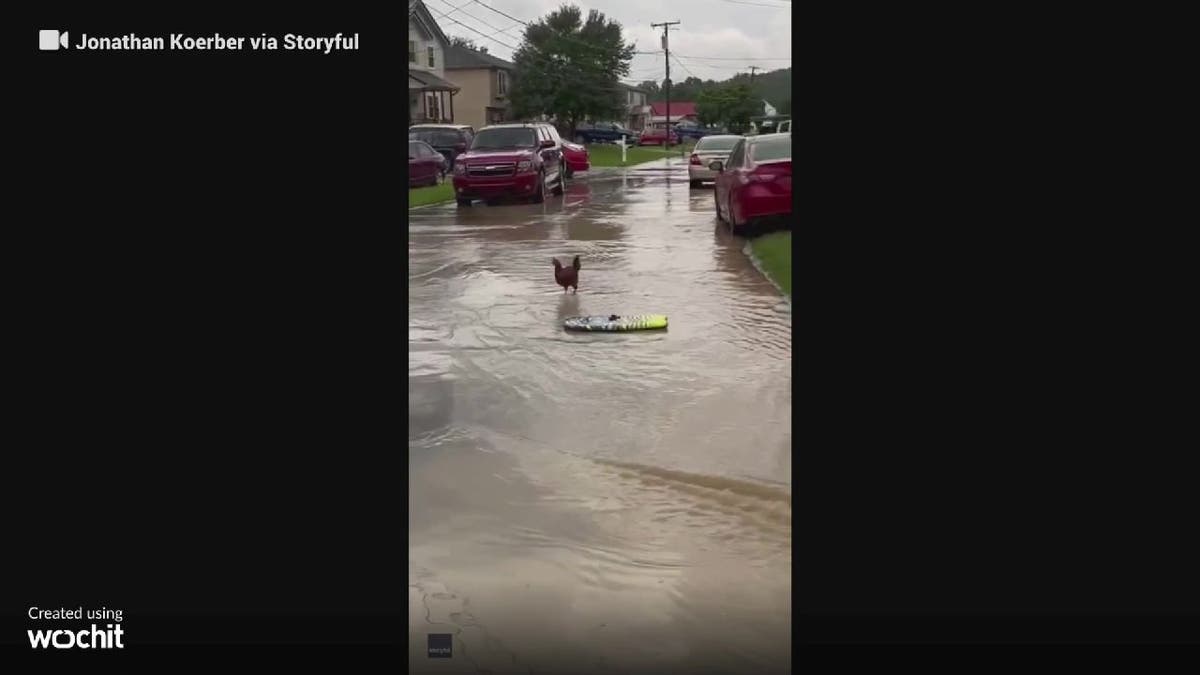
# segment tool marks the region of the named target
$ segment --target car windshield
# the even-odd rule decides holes
[[[737,137],[723,138],[714,138],[710,137],[703,138],[696,144],[695,151],[722,151],[726,152],[730,151],[741,138]]]
[[[409,140],[418,140],[426,142],[433,146],[453,146],[464,142],[459,133],[460,132],[449,130],[421,129],[409,130]]]
[[[751,146],[751,155],[754,161],[758,162],[785,159],[791,159],[791,134],[780,134],[776,135],[759,137]]]
[[[473,150],[487,149],[524,148],[534,147],[538,145],[534,130],[529,128],[499,128],[481,130],[475,138],[471,146]]]

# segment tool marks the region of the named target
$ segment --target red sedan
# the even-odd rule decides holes
[[[661,145],[665,147],[668,145],[677,145],[680,139],[674,130],[669,131],[669,140],[667,130],[660,126],[654,126],[644,130],[638,141],[638,145]]]
[[[710,168],[717,172],[714,190],[717,218],[728,223],[734,233],[753,220],[782,216],[790,216],[792,212],[792,192],[791,133],[766,135],[742,138],[733,148],[725,161],[716,160],[710,163]]]
[[[585,146],[572,143],[566,141],[562,141],[563,155],[566,165],[566,175],[569,179],[575,172],[584,172],[588,171],[590,167],[589,154]]]
[[[436,185],[446,171],[446,158],[426,143],[421,141],[410,140],[408,144],[409,148],[409,188],[415,187]]]

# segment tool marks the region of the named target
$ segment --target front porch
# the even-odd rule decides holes
[[[453,97],[461,88],[427,71],[409,69],[409,125],[421,123],[454,123]]]

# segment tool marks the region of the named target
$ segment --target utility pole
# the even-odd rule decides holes
[[[664,141],[664,150],[669,147],[669,143],[671,130],[670,113],[670,89],[671,85],[670,72],[669,50],[668,31],[670,26],[682,23],[677,20],[672,22],[656,23],[652,23],[652,28],[663,27],[663,33],[662,44],[664,49],[666,78],[665,83],[666,105],[666,116],[665,120],[666,132],[666,137]]]

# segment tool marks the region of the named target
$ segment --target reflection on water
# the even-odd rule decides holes
[[[666,172],[598,171],[569,183],[567,194],[541,205],[434,207],[409,214],[410,424],[410,665],[416,672],[627,673],[790,672],[791,458],[790,307],[746,260],[740,239],[723,234],[714,221],[709,191],[688,189],[685,164],[676,162]],[[561,320],[578,314],[668,313],[670,331],[599,335],[564,332]],[[554,283],[552,257],[582,261],[578,294],[565,293]],[[447,662],[425,658],[425,633],[453,633],[455,658]]]

